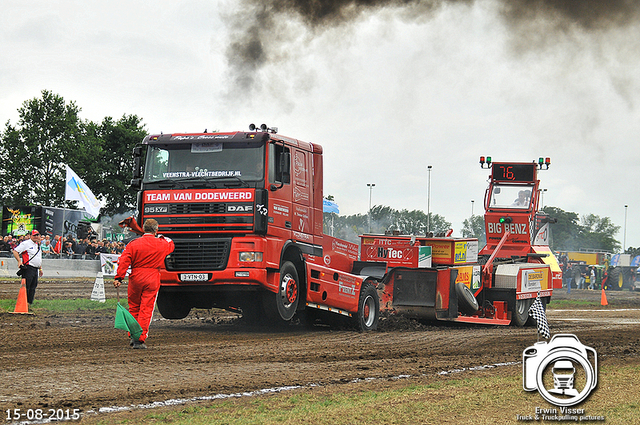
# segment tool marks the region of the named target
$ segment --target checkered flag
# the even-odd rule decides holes
[[[547,320],[544,308],[538,294],[535,300],[530,307],[529,311],[529,315],[536,321],[539,334],[543,336],[543,338],[548,339],[550,338],[550,329]]]

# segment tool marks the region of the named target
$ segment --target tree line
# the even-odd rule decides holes
[[[434,234],[445,232],[451,228],[451,223],[442,215],[430,213],[429,225],[427,221],[427,214],[419,210],[396,210],[386,206],[373,206],[370,214],[360,214],[341,216],[331,213],[324,213],[324,228],[326,233],[359,244],[359,234],[395,232],[406,235],[425,235],[428,224]],[[576,212],[567,212],[557,207],[545,207],[543,211],[558,222],[551,224],[550,248],[554,251],[570,251],[589,250],[616,253],[620,251],[621,245],[615,238],[621,227],[614,225],[610,218],[590,214],[580,217]],[[481,247],[486,244],[484,221],[483,215],[474,215],[463,221],[463,227],[460,233],[464,238],[477,238]],[[628,247],[625,252],[634,255],[640,255],[640,248]],[[334,200],[331,195],[327,199]]]
[[[0,134],[0,160],[3,166],[0,172],[0,186],[2,190],[0,201],[3,205],[39,205],[72,208],[76,201],[65,201],[66,164],[70,166],[104,204],[100,214],[109,216],[130,211],[135,207],[136,192],[129,187],[133,168],[132,149],[146,134],[141,118],[135,115],[124,115],[118,120],[108,117],[97,123],[79,118],[81,110],[74,101],[66,102],[62,97],[44,89],[40,97],[25,101],[18,110],[18,121],[14,125],[8,120]]]
[[[324,225],[325,233],[341,239],[347,240],[359,244],[359,235],[366,233],[375,233],[396,232],[404,234],[424,235],[429,225],[430,233],[436,234],[445,232],[451,228],[451,223],[446,221],[444,217],[438,214],[430,213],[427,221],[427,214],[420,210],[396,210],[386,206],[373,206],[368,214],[357,214],[343,217],[333,213],[324,213]],[[332,201],[333,197],[330,196],[326,198]]]

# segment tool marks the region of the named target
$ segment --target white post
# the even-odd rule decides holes
[[[428,172],[428,181],[427,202],[427,235],[430,231],[430,196],[431,176],[431,172],[432,166],[428,164],[427,168]]]

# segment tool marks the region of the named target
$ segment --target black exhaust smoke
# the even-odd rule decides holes
[[[311,40],[313,36],[331,28],[344,27],[356,22],[360,18],[384,9],[397,12],[399,17],[408,21],[427,19],[436,11],[444,7],[455,5],[471,6],[485,0],[244,0],[228,22],[232,34],[226,53],[232,80],[232,90],[237,90],[246,95],[252,92],[259,78],[260,70],[266,65],[285,60],[290,56],[287,49],[292,41],[301,37]],[[593,32],[604,32],[636,23],[640,20],[640,3],[636,0],[497,0],[500,15],[513,34],[512,38],[518,48],[538,48],[542,45],[551,44],[558,35],[574,31]],[[306,33],[301,36],[299,26]]]

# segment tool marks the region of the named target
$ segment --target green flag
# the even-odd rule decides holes
[[[135,340],[139,339],[143,331],[140,325],[127,309],[125,308],[118,302],[117,305],[117,309],[115,319],[115,328],[127,331],[131,334],[131,337]]]

